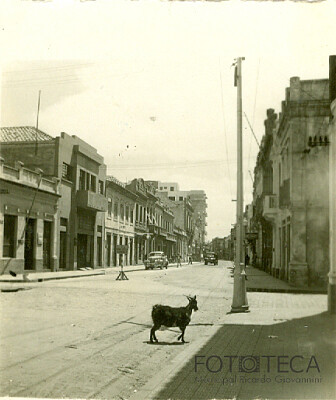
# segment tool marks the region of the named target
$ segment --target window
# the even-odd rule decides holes
[[[89,174],[85,172],[86,178],[86,185],[85,189],[88,190],[90,190],[90,174]]]
[[[70,166],[66,163],[63,162],[62,167],[62,178],[66,179],[70,181],[72,180],[72,170]]]
[[[168,198],[173,201],[175,201],[175,196],[169,196]]]
[[[179,196],[179,201],[183,201],[183,196]]]
[[[108,216],[111,217],[112,213],[112,200],[110,197],[108,200]]]
[[[174,187],[170,187],[170,191],[174,191]]]
[[[164,189],[167,189],[167,187],[164,187]]]
[[[93,175],[91,175],[91,182],[90,189],[92,192],[96,192],[96,177]]]
[[[131,210],[130,215],[130,222],[133,223],[133,217],[134,219],[133,214],[133,210]]]
[[[65,218],[61,217],[60,220],[60,226],[65,226],[66,227],[68,223],[68,220]]]
[[[99,189],[98,187],[99,191],[99,195],[100,194],[104,195],[104,182],[100,180],[99,181]]]
[[[79,187],[80,190],[85,190],[86,186],[86,174],[84,170],[80,170]]]
[[[5,215],[4,218],[4,228],[3,249],[3,257],[15,258],[15,238],[16,222],[17,216]]]
[[[161,185],[160,190],[163,190],[163,187]]]
[[[124,219],[124,204],[120,204],[120,217],[123,222]]]
[[[114,218],[117,219],[118,215],[118,203],[116,200],[114,203]]]
[[[130,206],[126,205],[126,219],[127,223],[129,220],[129,207]]]

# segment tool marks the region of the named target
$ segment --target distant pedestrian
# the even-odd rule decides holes
[[[248,266],[250,262],[250,258],[248,254],[246,254],[245,259],[245,266]]]
[[[177,269],[179,266],[182,267],[181,260],[181,256],[179,253],[177,256]]]
[[[193,256],[189,255],[188,260],[188,264],[192,264],[192,257]]]

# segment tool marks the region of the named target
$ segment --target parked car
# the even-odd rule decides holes
[[[204,254],[204,264],[206,265],[210,263],[215,264],[213,265],[218,265],[218,255],[216,253],[212,252],[208,252]]]
[[[166,268],[167,270],[168,264],[168,259],[164,252],[160,251],[157,251],[149,253],[147,260],[144,261],[145,267],[145,269],[150,269],[159,268],[161,269]]]

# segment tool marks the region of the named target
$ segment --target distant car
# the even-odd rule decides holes
[[[212,252],[208,252],[204,254],[204,264],[206,265],[210,263],[215,264],[213,265],[218,265],[218,255],[216,253]]]
[[[167,270],[168,264],[168,259],[164,252],[160,251],[155,251],[157,252],[153,252],[149,253],[147,260],[144,261],[146,271],[148,269],[160,268],[161,269],[166,268]]]

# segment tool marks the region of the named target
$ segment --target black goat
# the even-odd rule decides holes
[[[184,344],[184,333],[187,326],[190,322],[192,311],[197,311],[198,310],[196,298],[196,294],[194,297],[187,296],[189,303],[186,307],[173,307],[162,305],[154,305],[152,311],[152,317],[154,325],[151,329],[150,334],[150,342],[153,343],[153,338],[157,343],[158,341],[154,332],[162,326],[169,327],[179,327],[182,333],[178,338],[179,341],[181,339]]]

